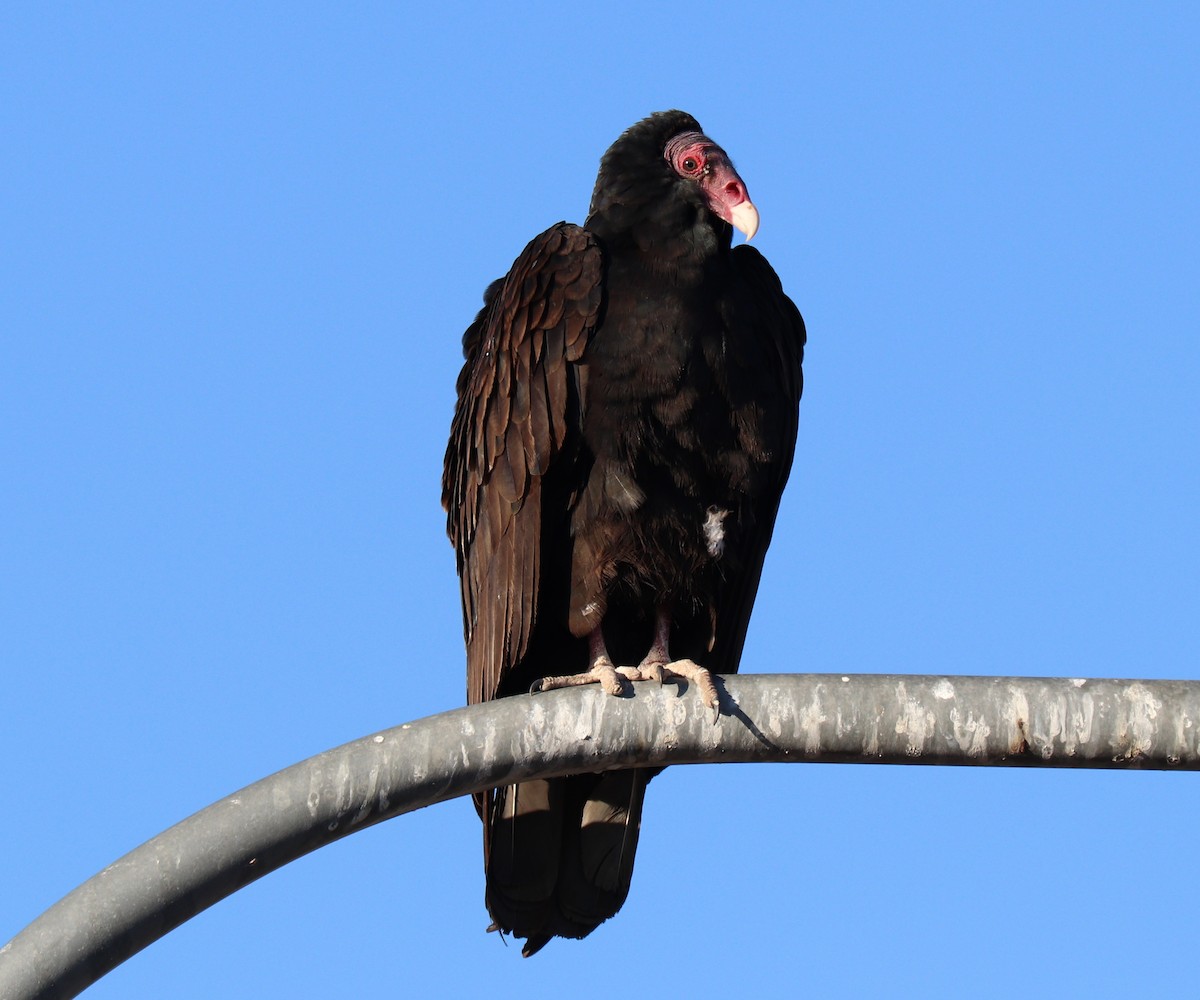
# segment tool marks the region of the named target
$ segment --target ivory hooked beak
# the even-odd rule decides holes
[[[729,208],[730,216],[729,222],[736,228],[745,234],[747,243],[753,238],[759,226],[759,214],[752,202],[747,200]]]

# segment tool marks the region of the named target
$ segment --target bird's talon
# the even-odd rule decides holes
[[[639,668],[639,672],[643,680],[652,681],[656,681],[661,688],[666,679],[666,674],[664,670],[664,664],[657,662],[642,663]]]

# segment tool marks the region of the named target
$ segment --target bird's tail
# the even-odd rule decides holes
[[[495,790],[484,812],[485,841],[486,903],[495,929],[527,939],[521,953],[528,958],[555,936],[582,938],[619,910],[629,892],[646,782],[651,772],[636,769],[528,782]]]

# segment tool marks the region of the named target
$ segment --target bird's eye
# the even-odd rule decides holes
[[[699,151],[684,154],[678,161],[678,169],[681,174],[690,175],[694,175],[698,174],[705,168],[706,158],[703,152]]]
[[[671,140],[664,150],[664,155],[674,172],[681,177],[691,180],[700,179],[710,168],[710,153],[716,155],[709,143],[696,133],[684,133]]]

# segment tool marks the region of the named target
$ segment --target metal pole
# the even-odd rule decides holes
[[[711,762],[798,761],[1050,766],[1200,770],[1200,682],[867,675],[745,675],[721,679],[721,716],[715,724],[694,693],[642,684],[624,699],[581,688],[502,700],[436,715],[343,745],[285,769],[213,804],[130,852],[55,904],[0,950],[0,996],[10,1000],[71,998],[129,957],[207,907],[282,865],[357,830],[433,803],[523,779],[632,766]]]

